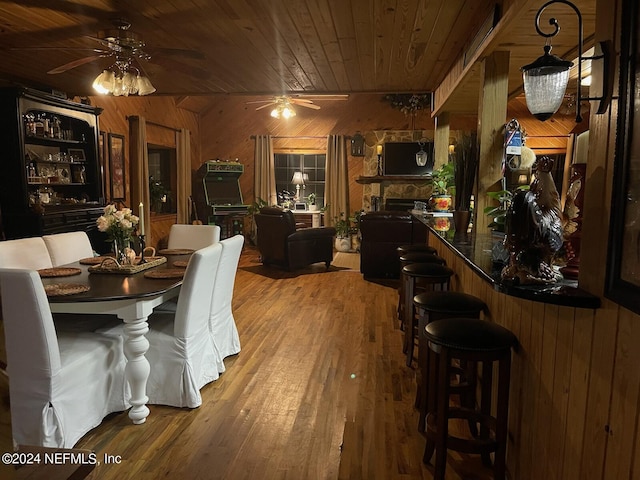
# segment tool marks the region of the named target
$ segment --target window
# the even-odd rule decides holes
[[[324,193],[326,154],[276,154],[274,155],[275,167],[276,190],[279,194],[284,190],[295,196],[296,186],[291,182],[295,171],[301,171],[305,176],[305,184],[301,186],[300,195],[301,200],[305,199],[310,193],[316,193],[316,204],[320,207],[324,206]]]
[[[150,179],[150,211],[160,214],[175,213],[177,212],[176,198],[177,188],[177,173],[176,152],[174,148],[164,147],[148,144],[148,163]]]

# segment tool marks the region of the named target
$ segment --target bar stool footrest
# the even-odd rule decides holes
[[[447,435],[447,449],[470,454],[486,454],[497,451],[497,443],[495,439],[496,419],[492,416],[483,414],[475,410],[462,407],[451,407],[449,410],[449,420],[454,419],[461,419],[477,423],[487,428],[491,434],[487,437],[480,436],[475,438],[462,438],[451,435]],[[426,434],[429,439],[435,442],[437,433],[436,424],[436,416],[432,411],[427,415],[426,422]]]

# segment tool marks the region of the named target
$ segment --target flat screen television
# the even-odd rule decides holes
[[[422,147],[427,154],[427,162],[425,166],[417,166],[415,154],[420,151],[421,145],[417,142],[385,142],[383,152],[383,174],[391,176],[427,175],[432,173],[434,164],[434,145],[432,141],[423,142]]]

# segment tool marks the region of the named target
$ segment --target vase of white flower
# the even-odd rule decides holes
[[[112,204],[104,207],[104,214],[97,219],[97,227],[99,231],[107,233],[108,241],[112,243],[112,249],[115,257],[120,265],[125,265],[129,263],[128,253],[127,249],[129,248],[131,238],[140,219],[132,213],[131,209],[125,208],[119,210]]]

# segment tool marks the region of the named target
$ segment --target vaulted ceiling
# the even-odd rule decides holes
[[[0,0],[0,77],[7,81],[60,90],[71,95],[94,95],[90,85],[97,74],[113,62],[113,57],[105,58],[94,50],[104,48],[96,39],[99,30],[111,28],[113,18],[123,18],[132,24],[130,30],[142,36],[151,59],[139,63],[158,90],[155,95],[196,96],[226,94],[339,93],[366,92],[429,92],[437,88],[455,63],[466,54],[468,58],[481,57],[488,46],[492,50],[505,49],[511,51],[510,91],[517,91],[521,83],[519,68],[541,54],[544,40],[535,33],[534,18],[542,0],[332,0],[126,0]],[[565,6],[554,6],[551,13],[559,17],[563,31],[553,41],[555,54],[568,55],[577,43],[577,21],[572,11]],[[585,38],[589,38],[595,26],[595,0],[576,0],[583,14]],[[497,2],[500,18],[493,32],[481,42]],[[65,64],[89,57],[96,58],[60,73],[46,73]],[[460,91],[477,88],[471,82]]]

